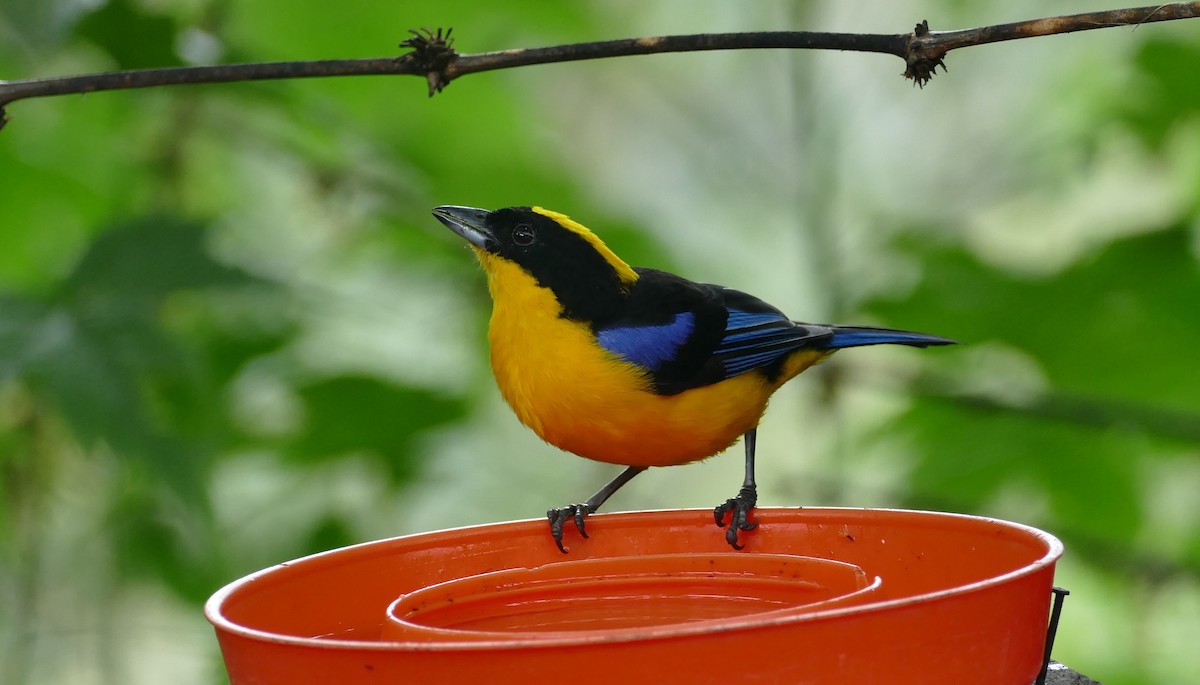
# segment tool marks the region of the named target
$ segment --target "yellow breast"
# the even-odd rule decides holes
[[[783,375],[771,384],[759,373],[750,373],[670,396],[655,394],[640,368],[617,357],[597,345],[588,325],[559,317],[560,306],[548,289],[538,286],[532,276],[510,262],[481,254],[494,303],[489,332],[492,368],[502,394],[522,422],[549,443],[586,458],[623,465],[656,466],[680,464],[705,458],[724,450],[759,422],[771,393],[791,377],[819,359],[814,353],[789,360]]]

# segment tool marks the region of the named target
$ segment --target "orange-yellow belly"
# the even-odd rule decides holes
[[[718,384],[663,397],[649,389],[635,367],[615,359],[598,348],[583,351],[579,342],[559,340],[555,345],[537,345],[529,341],[512,351],[509,344],[493,342],[492,365],[503,395],[523,423],[549,443],[586,458],[625,465],[660,466],[686,463],[720,453],[757,424],[765,409],[769,391],[760,374],[747,374]]]
[[[526,282],[519,288],[510,287],[524,274],[507,274],[505,279],[496,279],[492,269],[503,269],[505,265],[488,265],[494,305],[489,334],[492,367],[502,394],[522,422],[546,441],[565,450],[593,460],[626,465],[659,466],[680,464],[702,459],[726,449],[760,421],[771,393],[787,380],[823,356],[816,352],[793,355],[780,377],[769,383],[762,374],[751,372],[714,384],[667,396],[655,394],[639,368],[598,347],[587,325],[558,317],[559,308],[548,290]]]

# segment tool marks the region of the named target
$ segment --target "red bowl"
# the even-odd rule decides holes
[[[763,508],[744,552],[731,552],[706,509],[597,515],[589,518],[590,539],[574,541],[567,556],[555,549],[544,520],[501,523],[383,540],[315,555],[267,569],[228,585],[210,598],[205,612],[216,629],[232,684],[431,682],[535,683],[578,679],[687,684],[747,681],[903,685],[937,681],[1005,685],[1030,685],[1041,665],[1055,561],[1062,555],[1062,544],[1049,534],[1014,523],[959,515],[895,510]]]

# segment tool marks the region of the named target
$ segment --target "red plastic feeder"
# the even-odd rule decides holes
[[[401,537],[318,554],[261,571],[224,587],[209,600],[205,613],[215,626],[233,685],[432,682],[534,683],[579,680],[694,684],[744,682],[917,685],[931,682],[1030,685],[1041,666],[1055,561],[1062,555],[1062,543],[1047,533],[1009,522],[958,515],[895,510],[766,508],[758,510],[759,528],[746,536],[747,550],[731,552],[706,509],[597,515],[589,518],[590,540],[574,539],[566,556],[554,547],[543,520],[504,523]]]

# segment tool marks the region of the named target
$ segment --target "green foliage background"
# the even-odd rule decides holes
[[[2,683],[219,683],[225,677],[200,603],[223,583],[273,563],[359,540],[527,516],[589,494],[612,469],[563,457],[518,426],[499,400],[485,362],[486,291],[468,252],[428,216],[431,206],[540,204],[565,211],[595,228],[629,261],[748,289],[802,319],[889,324],[946,335],[967,343],[953,350],[849,352],[787,387],[776,399],[759,436],[764,504],[922,507],[1000,516],[1048,529],[1067,543],[1057,582],[1071,590],[1055,656],[1110,685],[1187,682],[1200,674],[1194,639],[1200,632],[1200,365],[1200,25],[1191,21],[1014,42],[951,54],[951,71],[920,91],[901,79],[895,58],[834,53],[739,52],[649,57],[531,68],[467,77],[430,101],[420,79],[379,77],[178,88],[18,102],[0,139],[0,675]],[[463,52],[638,35],[787,28],[896,33],[925,18],[944,30],[1103,7],[1093,3],[829,2],[404,2],[341,6],[318,0],[0,1],[0,77],[10,79],[173,64],[389,55],[409,27],[453,26]],[[643,476],[613,501],[612,508],[711,506],[737,487],[741,459],[720,459]]]

